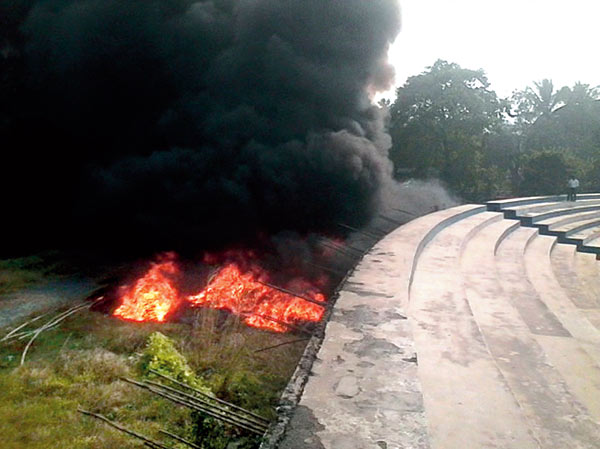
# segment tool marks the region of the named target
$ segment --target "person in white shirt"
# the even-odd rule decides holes
[[[576,177],[572,176],[568,181],[568,185],[569,189],[567,197],[567,201],[576,201],[576,191],[579,186],[579,181]]]

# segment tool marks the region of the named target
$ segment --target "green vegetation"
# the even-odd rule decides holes
[[[438,60],[423,73],[409,78],[403,86],[397,89],[397,99],[392,103],[386,104],[390,112],[389,128],[393,143],[390,156],[395,164],[397,178],[438,178],[466,201],[483,201],[491,198],[565,193],[567,180],[571,173],[580,179],[582,191],[597,191],[600,187],[600,89],[579,83],[573,86],[556,89],[550,80],[544,80],[513,94],[510,98],[501,99],[492,90],[483,70],[467,70],[456,64]]]
[[[77,407],[99,413],[126,427],[178,449],[186,446],[160,436],[158,430],[163,429],[200,443],[204,449],[222,449],[228,441],[243,449],[256,447],[259,441],[213,419],[206,418],[122,381],[121,377],[142,378],[155,376],[148,371],[153,369],[178,379],[271,419],[275,417],[274,409],[303,349],[302,344],[286,345],[273,350],[254,353],[258,349],[295,338],[291,335],[275,334],[246,327],[234,316],[213,310],[197,310],[187,324],[166,323],[162,324],[125,322],[97,312],[84,311],[65,320],[60,327],[42,333],[29,352],[27,362],[18,367],[20,355],[27,340],[4,343],[0,348],[0,433],[3,437],[3,449],[65,447],[76,449],[109,448],[139,448],[142,443],[96,420],[77,413]]]
[[[54,278],[59,270],[60,272],[60,267],[53,259],[52,254],[46,254],[10,259],[0,260],[0,294],[4,294],[9,293],[39,282],[44,279]]]

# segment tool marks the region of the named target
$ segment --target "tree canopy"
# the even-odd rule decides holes
[[[484,71],[466,69],[454,63],[439,60],[420,74],[409,78],[404,85],[398,88],[395,101],[383,106],[389,108],[390,118],[389,126],[393,144],[390,154],[395,166],[396,178],[439,178],[455,193],[470,201],[478,201],[501,196],[560,193],[570,173],[580,177],[584,188],[592,189],[599,184],[595,176],[600,170],[600,88],[580,83],[567,87],[556,88],[550,79],[545,79],[514,93],[510,98],[499,98],[491,88]]]

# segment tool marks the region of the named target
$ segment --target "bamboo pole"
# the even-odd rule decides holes
[[[243,415],[238,412],[233,411],[214,404],[205,399],[201,399],[192,395],[190,395],[180,390],[158,383],[151,381],[142,382],[171,392],[175,394],[178,394],[189,400],[198,402],[204,406],[208,407],[220,412],[224,413],[241,420],[244,420],[261,427],[268,427],[268,423],[266,424],[252,417],[252,418]]]
[[[167,431],[163,430],[159,430],[159,432],[172,438],[190,447],[197,449],[202,449],[201,447],[181,437]]]
[[[143,441],[147,444],[154,448],[165,449],[170,449],[170,448],[152,440],[144,436],[126,428],[110,420],[104,416],[96,413],[91,412],[78,408],[77,411],[85,415],[91,416],[103,421],[112,427],[113,427],[120,431],[135,437]]]
[[[20,365],[22,366],[24,364],[27,353],[29,349],[37,337],[45,330],[47,330],[61,322],[69,316],[86,307],[91,307],[91,304],[85,304],[74,307],[59,315],[60,318],[56,318],[52,320],[36,330],[24,349],[21,358]]]
[[[186,406],[194,410],[199,411],[207,415],[231,425],[238,427],[261,436],[265,433],[266,428],[256,426],[246,422],[239,422],[236,418],[232,417],[224,416],[212,410],[208,407],[203,406],[197,403],[193,403],[182,398],[164,392],[143,383],[126,378],[120,378],[124,381],[130,383],[155,394],[170,400],[175,403]]]
[[[42,318],[48,314],[48,312],[27,321],[9,332],[6,336],[1,339],[0,342],[6,341],[7,340],[17,333],[17,332],[25,327],[30,324]]]
[[[200,390],[190,386],[171,377],[154,370],[150,369],[149,371],[154,374],[165,379],[190,390],[195,392],[216,402],[248,414],[268,424],[269,424],[269,420],[248,410],[218,398],[212,396]]]

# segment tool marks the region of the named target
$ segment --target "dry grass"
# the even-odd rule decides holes
[[[120,376],[139,377],[140,356],[150,334],[158,330],[173,340],[194,371],[204,379],[219,396],[271,418],[275,416],[274,409],[281,391],[294,370],[304,345],[297,343],[258,353],[254,350],[298,338],[296,336],[266,332],[246,327],[237,317],[212,310],[198,310],[188,324],[128,323],[95,312],[85,311],[68,319],[57,329],[42,333],[28,354],[28,362],[22,367],[16,366],[25,341],[13,342],[0,348],[0,434],[3,440],[2,449],[62,447],[76,449],[142,447],[139,442],[114,430],[102,423],[76,413],[77,406],[100,413],[143,434],[159,439],[157,432],[160,427],[181,435],[189,432],[193,425],[190,412],[120,381]]]

